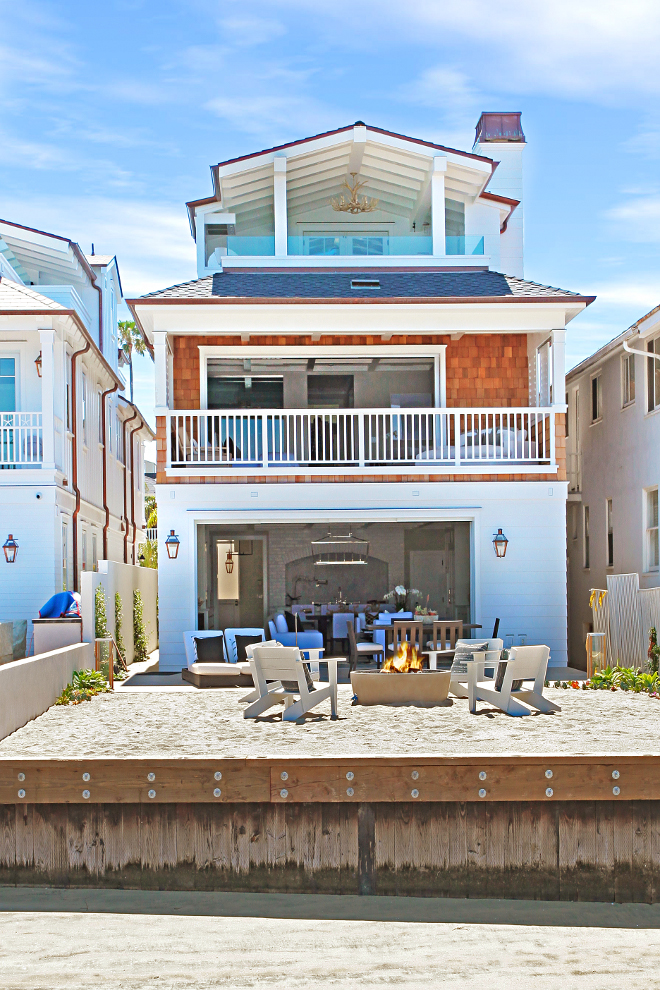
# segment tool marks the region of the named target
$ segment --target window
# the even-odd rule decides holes
[[[588,569],[590,566],[590,543],[589,520],[589,507],[585,505],[584,510],[584,567]]]
[[[68,589],[68,527],[64,522],[62,525],[62,590],[65,591]]]
[[[96,572],[97,570],[98,559],[97,536],[94,532],[92,535],[92,570]]]
[[[576,503],[569,506],[570,510],[571,534],[572,541],[576,541],[578,539],[579,519],[579,507]]]
[[[112,406],[108,405],[105,411],[105,414],[107,418],[106,423],[106,435],[109,453],[113,454],[113,433]]]
[[[72,419],[71,418],[71,361],[68,354],[65,355],[66,377],[66,428],[68,432],[71,432]]]
[[[122,422],[118,415],[116,415],[115,423],[116,431],[116,456],[118,461],[123,464],[124,462],[124,456],[123,437]]]
[[[87,380],[85,373],[82,373],[82,428],[83,444],[88,445],[88,409]]]
[[[282,409],[284,404],[283,378],[264,376],[241,376],[231,377],[214,375],[214,368],[210,362],[207,390],[209,409],[222,409],[267,408]]]
[[[15,411],[16,396],[16,362],[14,358],[0,357],[0,411],[7,412],[11,412]]]
[[[607,567],[613,567],[614,563],[614,552],[613,529],[613,518],[612,499],[606,499],[606,515],[607,537],[607,547],[606,551]]]
[[[622,373],[623,405],[624,407],[635,402],[635,356],[631,354],[625,353],[622,359]]]
[[[99,444],[103,444],[103,408],[102,393],[97,391],[98,411],[98,440]]]
[[[602,418],[602,376],[599,374],[591,379],[592,413],[592,422],[596,422]]]
[[[565,434],[567,438],[569,437],[570,423],[570,416],[569,397],[568,393],[565,393],[565,403],[567,407],[565,422]]]
[[[656,488],[646,492],[646,541],[647,565],[646,569],[649,571],[658,571],[660,563],[658,527],[658,489]]]
[[[660,406],[660,361],[654,358],[647,358],[647,411],[652,412]],[[650,353],[660,354],[660,337],[648,342],[646,350]]]
[[[85,571],[87,570],[87,533],[85,529],[83,529],[82,534],[82,570]]]

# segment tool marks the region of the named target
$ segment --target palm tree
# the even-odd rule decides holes
[[[130,400],[133,404],[133,370],[132,357],[133,349],[138,355],[143,355],[146,350],[146,344],[140,332],[133,321],[118,321],[119,337],[121,348],[128,361],[130,370]]]

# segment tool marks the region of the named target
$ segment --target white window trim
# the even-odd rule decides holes
[[[278,357],[362,357],[400,357],[421,356],[434,359],[434,384],[436,408],[446,408],[446,353],[447,345],[315,345],[284,345],[271,348],[260,346],[239,346],[199,345],[200,364],[200,410],[208,409],[207,382],[207,364],[209,358],[267,358],[271,360]]]
[[[624,352],[621,357],[621,363],[620,367],[621,373],[621,409],[627,409],[636,404],[637,394],[637,370],[635,356],[628,352]],[[625,400],[626,372],[626,365],[631,363],[635,371],[635,396],[631,399]]]
[[[614,554],[612,554],[612,562],[609,561],[609,534],[608,515],[610,502],[612,506],[612,534],[614,533],[613,510],[613,498],[609,497],[606,497],[605,502],[606,502],[605,523],[605,551],[606,569],[612,569],[614,566]]]
[[[659,492],[658,498],[660,502],[660,486],[651,486],[648,488],[644,489],[643,516],[644,538],[644,573],[651,574],[657,574],[660,570],[660,565],[650,565],[649,542],[649,534],[654,527],[649,527],[649,495],[654,491]],[[658,531],[660,540],[660,517]],[[660,514],[660,505],[659,503],[659,516]]]
[[[602,378],[603,368],[601,367],[590,375],[589,390],[590,426],[596,425],[602,422],[603,418],[603,399]],[[599,391],[599,415],[595,420],[593,417],[593,381],[597,379],[601,379],[601,383]]]
[[[582,525],[583,545],[582,549],[583,569],[590,570],[591,558],[591,529],[590,506],[584,504],[582,515]],[[587,547],[589,548],[588,559],[587,558]],[[587,524],[587,519],[589,520]]]

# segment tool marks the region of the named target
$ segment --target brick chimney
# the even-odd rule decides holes
[[[520,204],[513,213],[501,238],[500,264],[503,271],[523,278],[523,245],[524,235],[523,212],[523,151],[525,147],[525,137],[522,129],[520,112],[483,112],[477,122],[473,152],[491,158],[499,163],[487,187],[487,191],[517,200]]]

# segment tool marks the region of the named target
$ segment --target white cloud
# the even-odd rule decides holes
[[[191,279],[196,277],[195,247],[191,237],[184,206],[172,203],[102,197],[68,197],[34,198],[28,200],[0,200],[3,218],[56,233],[78,242],[85,253],[89,252],[93,241],[97,254],[117,254],[124,295],[131,297]]]
[[[640,195],[606,211],[605,217],[614,222],[619,230],[619,236],[629,241],[660,243],[660,195],[655,193],[648,195]]]
[[[246,47],[261,45],[285,34],[285,27],[278,21],[266,18],[251,16],[236,16],[222,19],[219,23],[224,40],[228,45]]]

